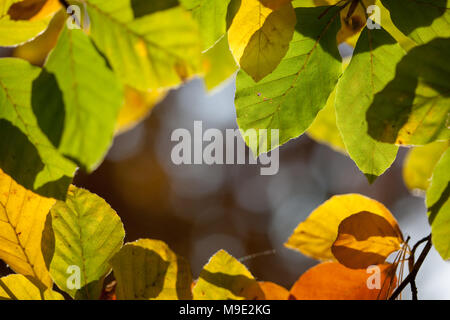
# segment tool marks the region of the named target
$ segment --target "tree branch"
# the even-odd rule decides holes
[[[420,244],[426,241],[427,242],[419,257],[417,261],[413,266],[409,274],[397,288],[391,296],[389,300],[395,300],[407,285],[410,284],[414,301],[417,300],[417,288],[415,282],[416,277],[418,272],[424,261],[431,248],[432,243],[431,242],[431,234],[426,237],[422,239],[415,244],[411,253],[413,258],[415,251]]]

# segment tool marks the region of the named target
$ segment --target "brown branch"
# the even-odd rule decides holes
[[[417,261],[413,266],[411,271],[409,274],[397,288],[391,296],[389,300],[394,300],[398,297],[405,287],[409,284],[411,285],[412,294],[414,300],[417,300],[417,288],[415,282],[415,280],[419,270],[423,263],[431,248],[432,243],[431,242],[431,234],[416,243],[411,253],[412,257],[415,251],[420,244],[426,241],[427,242],[419,257]]]

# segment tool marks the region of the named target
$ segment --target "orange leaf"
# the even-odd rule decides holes
[[[332,247],[332,252],[336,259],[346,267],[355,269],[362,268],[366,268],[369,266],[383,263],[391,253],[400,249],[403,242],[402,235],[399,230],[390,223],[384,217],[367,211],[365,211],[352,215],[342,221],[339,226],[337,238]]]
[[[279,285],[272,282],[266,282],[260,281],[259,285],[264,294],[265,298],[265,300],[288,300],[289,295],[289,291],[283,287]]]
[[[387,264],[379,265],[379,274],[378,282],[379,286],[372,281],[377,275],[373,273],[369,273],[365,270],[360,270],[350,269],[336,262],[325,262],[315,266],[310,269],[299,278],[290,291],[290,299],[305,300],[383,300],[388,298],[395,287],[396,283],[395,269],[393,265]]]

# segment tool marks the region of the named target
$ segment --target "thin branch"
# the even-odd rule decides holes
[[[408,276],[404,280],[397,288],[391,296],[389,300],[395,300],[407,285],[410,284],[413,292],[413,299],[417,299],[417,288],[415,284],[415,280],[419,270],[423,263],[431,248],[432,243],[431,242],[431,234],[416,243],[412,251],[412,255],[419,245],[425,241],[427,242],[419,257],[417,261],[412,268],[412,269]]]

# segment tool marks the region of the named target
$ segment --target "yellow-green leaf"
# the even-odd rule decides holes
[[[291,3],[283,2],[281,6],[275,1],[266,1],[267,3],[261,0],[244,0],[235,16],[228,32],[228,38],[231,50],[236,60],[244,71],[246,71],[256,82],[262,79],[273,71],[278,65],[289,49],[289,43],[293,36],[296,23],[296,15]]]
[[[118,300],[144,300],[149,299],[170,300],[177,299],[186,300],[192,298],[191,289],[192,277],[189,266],[186,260],[173,253],[169,247],[162,241],[146,239],[142,239],[135,242],[128,243],[115,255],[111,261],[115,277],[117,281],[116,294]]]
[[[66,292],[76,299],[98,299],[101,293],[104,277],[112,270],[108,262],[113,256],[122,247],[125,234],[120,218],[112,208],[100,197],[84,189],[71,186],[68,192],[66,202],[58,201],[53,207],[45,225],[43,253],[53,279],[60,289]],[[79,276],[79,288],[69,278]]]
[[[13,274],[0,278],[0,300],[64,300],[63,296],[57,292],[46,288],[39,283],[37,283],[31,279],[19,274]]]
[[[299,224],[289,239],[285,244],[286,247],[297,250],[310,257],[320,260],[336,260],[331,250],[332,246],[338,235],[338,228],[341,222],[346,218],[362,211],[366,211],[380,216],[384,218],[401,234],[395,219],[386,207],[379,202],[359,194],[347,194],[343,195],[337,195],[332,197],[313,211],[305,221]]]
[[[257,300],[264,299],[264,294],[259,285],[247,268],[224,250],[220,250],[215,254],[205,266],[201,272],[198,280],[193,289],[193,296],[195,300],[241,300],[245,299],[250,300]]]
[[[409,151],[403,165],[403,179],[408,189],[418,193],[428,188],[434,167],[442,155],[450,144],[449,141],[438,142],[440,141],[421,146],[415,147]]]
[[[42,197],[24,188],[18,184],[10,177],[0,170],[0,258],[8,264],[15,272],[32,277],[38,280],[48,287],[52,287],[52,282],[41,251],[41,241],[47,214],[55,202],[54,199]]]

